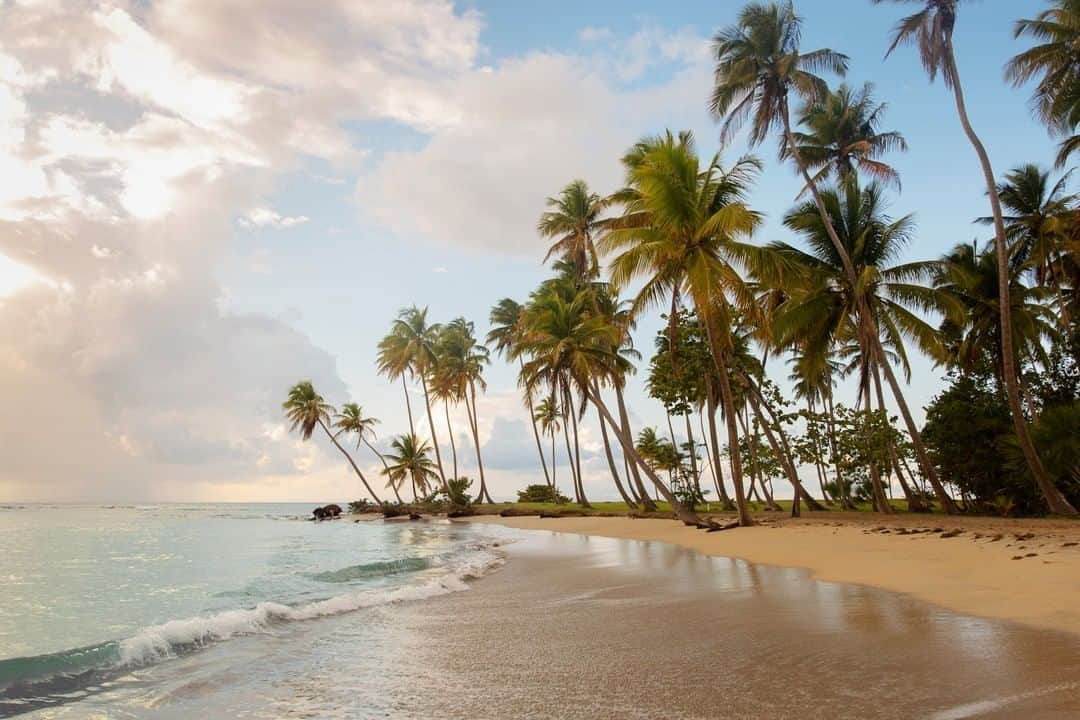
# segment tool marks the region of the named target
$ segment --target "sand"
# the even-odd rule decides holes
[[[1067,521],[1020,521],[973,518],[850,516],[831,515],[826,519],[774,519],[758,526],[713,533],[692,529],[672,520],[613,517],[556,518],[479,516],[467,519],[471,522],[490,523],[516,528],[673,543],[708,555],[738,558],[756,563],[804,568],[819,580],[863,585],[898,592],[965,614],[1013,621],[1036,627],[1080,634],[1080,523]]]

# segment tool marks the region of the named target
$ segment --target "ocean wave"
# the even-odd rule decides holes
[[[350,566],[336,570],[317,573],[309,576],[313,580],[329,583],[345,583],[360,579],[416,572],[431,568],[433,563],[432,558],[420,557],[410,557],[391,561],[382,561]]]
[[[489,547],[473,548],[474,552],[447,563],[445,574],[424,581],[392,588],[362,590],[294,606],[266,601],[253,607],[227,610],[210,615],[175,620],[144,628],[126,639],[44,655],[0,660],[0,717],[5,709],[20,705],[28,699],[48,694],[73,691],[129,669],[148,665],[195,651],[212,644],[241,636],[267,633],[283,623],[306,621],[381,606],[421,600],[468,589],[467,581],[481,576],[502,564],[503,558]],[[356,566],[338,572],[366,567]]]

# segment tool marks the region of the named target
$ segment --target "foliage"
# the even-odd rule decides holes
[[[569,498],[558,493],[550,485],[544,484],[530,484],[523,490],[517,491],[518,503],[553,503],[566,504],[570,502]]]
[[[468,494],[468,490],[472,487],[473,481],[466,477],[459,477],[447,479],[447,489],[440,491],[441,496],[448,502],[451,507],[461,509],[470,507],[473,502],[473,498]]]
[[[377,506],[367,500],[355,500],[348,503],[349,514],[360,514],[372,512],[376,509]]]

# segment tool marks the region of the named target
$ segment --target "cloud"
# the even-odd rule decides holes
[[[353,119],[390,119],[426,128],[443,127],[455,117],[440,88],[446,80],[469,69],[479,50],[480,17],[441,0],[318,3],[307,7],[283,0],[161,0],[154,3],[6,3],[0,50],[0,271],[1,390],[10,410],[0,418],[0,497],[38,499],[250,497],[256,480],[264,497],[304,497],[355,484],[343,462],[316,442],[301,443],[282,428],[280,401],[289,384],[307,376],[329,398],[347,395],[333,356],[284,321],[255,313],[224,313],[216,272],[230,251],[237,216],[256,227],[293,227],[308,218],[282,215],[265,204],[277,179],[317,157],[336,173],[363,158],[367,152],[343,125]]]
[[[466,72],[446,88],[446,95],[455,100],[460,121],[433,132],[421,149],[387,152],[358,182],[355,196],[364,217],[403,237],[420,237],[442,245],[511,254],[536,255],[541,247],[534,228],[545,200],[574,178],[586,178],[599,193],[615,190],[623,174],[616,159],[636,140],[663,127],[709,127],[702,87],[707,87],[709,72],[706,40],[683,32],[668,34],[645,28],[605,55],[587,56],[542,51],[502,61],[490,72]],[[625,86],[626,75],[639,76],[656,62],[672,72],[663,83]],[[632,59],[633,71],[616,71],[623,56]]]
[[[263,207],[252,208],[240,221],[241,226],[259,228],[263,227],[280,228],[290,228],[309,222],[308,216],[284,216],[271,209]]]

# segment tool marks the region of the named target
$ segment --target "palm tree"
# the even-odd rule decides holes
[[[538,423],[545,434],[550,435],[552,443],[551,450],[551,466],[552,470],[550,478],[547,478],[547,483],[551,489],[556,502],[558,502],[558,492],[555,475],[556,465],[556,436],[561,429],[560,419],[561,412],[553,396],[544,399],[537,405],[533,418],[534,424]]]
[[[1013,269],[1022,264],[1030,268],[1037,284],[1050,287],[1056,292],[1062,319],[1067,325],[1069,308],[1065,296],[1071,288],[1070,258],[1066,243],[1074,226],[1080,199],[1077,195],[1066,192],[1070,172],[1051,185],[1049,173],[1030,163],[1013,168],[998,185],[997,192],[1004,208],[1009,214],[1004,216],[1011,251],[1010,264]],[[992,218],[978,218],[981,224],[992,224]]]
[[[870,373],[879,368],[888,376],[892,371],[885,350],[877,351],[866,333],[866,326],[880,327],[886,345],[896,356],[906,375],[910,373],[904,340],[913,340],[931,357],[942,358],[946,352],[935,329],[909,308],[932,311],[941,307],[956,308],[927,287],[911,282],[931,275],[934,263],[920,262],[894,264],[910,241],[914,226],[910,215],[894,220],[885,214],[881,187],[874,182],[862,189],[854,175],[840,189],[827,189],[820,193],[832,226],[858,273],[856,282],[851,284],[814,203],[804,203],[785,216],[784,224],[799,235],[810,249],[808,253],[781,242],[769,246],[808,269],[806,283],[793,289],[791,298],[777,314],[774,329],[779,346],[798,348],[817,364],[827,357],[830,347],[852,342],[859,349],[860,363],[867,369],[860,387],[869,388]],[[945,510],[955,510],[955,505],[934,473],[932,464],[926,457],[923,471]],[[903,409],[902,395],[894,384],[893,395]],[[872,323],[859,323],[864,317]],[[880,337],[876,346],[883,347]]]
[[[478,435],[477,400],[476,388],[487,389],[482,375],[483,369],[490,361],[487,347],[476,342],[474,324],[462,318],[457,318],[443,328],[440,340],[442,362],[440,366],[441,383],[447,386],[452,396],[461,398],[464,402],[477,456],[478,468],[481,480],[478,497],[479,501],[493,502],[487,488]]]
[[[710,352],[718,373],[722,404],[728,427],[730,445],[739,446],[726,361],[731,342],[727,332],[734,313],[729,297],[742,307],[753,305],[753,296],[732,263],[737,259],[745,261],[761,249],[735,241],[738,236],[749,236],[759,224],[760,216],[746,205],[746,194],[761,165],[755,158],[741,158],[728,171],[721,168],[717,155],[703,168],[694,149],[693,135],[687,132],[676,137],[669,131],[663,136],[640,141],[624,158],[628,186],[612,196],[624,209],[621,217],[612,221],[600,244],[606,250],[619,252],[610,265],[612,284],[623,287],[640,275],[647,279],[632,304],[634,314],[662,303],[671,307],[669,330],[673,337],[682,298],[690,299],[704,328]],[[744,493],[740,460],[733,458],[732,473],[740,524],[752,524]]]
[[[526,311],[526,332],[523,341],[523,351],[527,358],[518,380],[528,393],[542,387],[561,396],[575,393],[582,397],[582,406],[586,402],[594,403],[622,446],[623,453],[639,465],[683,521],[696,525],[703,524],[692,509],[685,508],[644,461],[634,446],[633,439],[617,423],[601,396],[600,385],[609,381],[613,374],[618,372],[616,353],[619,341],[619,331],[604,319],[588,312],[592,301],[587,293],[579,293],[569,301],[550,288],[536,294]]]
[[[582,180],[574,180],[562,190],[558,196],[548,198],[546,204],[551,209],[541,216],[537,228],[540,235],[554,241],[544,258],[545,263],[555,255],[572,265],[575,282],[579,287],[599,274],[599,259],[593,240],[604,206],[600,196],[590,191],[586,182]]]
[[[365,416],[361,407],[356,403],[347,403],[342,406],[341,411],[335,415],[334,426],[340,433],[353,434],[357,435],[357,450],[362,442],[378,456],[385,469],[386,463],[382,455],[370,442],[369,435],[374,437],[374,426],[380,422],[375,418]],[[375,500],[377,504],[382,504],[382,502],[362,477],[365,487]],[[398,502],[402,502],[396,488],[393,488]]]
[[[489,319],[491,327],[486,337],[486,342],[494,347],[496,353],[503,356],[508,360],[518,358],[520,367],[521,360],[517,351],[517,346],[521,331],[520,324],[523,307],[510,298],[503,298],[491,310]],[[533,407],[533,396],[526,394],[525,400],[529,410],[530,421],[546,483],[554,487],[554,483],[549,475],[537,427],[537,417],[538,411]]]
[[[906,151],[908,146],[902,135],[897,131],[879,132],[878,127],[887,106],[874,100],[872,84],[866,83],[859,91],[844,84],[823,98],[812,98],[801,108],[799,121],[809,132],[793,132],[800,157],[810,170],[818,170],[811,178],[817,183],[833,177],[842,180],[857,172],[900,188],[900,178],[894,167],[878,159],[884,154],[895,150]],[[785,146],[782,157],[791,155]]]
[[[393,324],[391,332],[380,344],[380,357],[385,352],[388,358],[386,366],[400,373],[402,367],[408,370],[412,376],[421,380],[428,420],[439,476],[444,490],[447,489],[431,404],[428,380],[436,365],[435,349],[440,329],[439,325],[429,323],[427,318],[428,308],[420,309],[414,306],[400,310]]]
[[[952,90],[958,116],[965,133],[979,159],[989,197],[995,233],[995,247],[998,266],[999,304],[1003,369],[1007,398],[1016,434],[1030,471],[1045,494],[1054,488],[1032,442],[1022,408],[1019,376],[1013,365],[1016,357],[1010,317],[1010,273],[1007,234],[993,169],[986,148],[970,124],[952,41],[960,0],[922,0],[923,9],[901,20],[896,27],[893,40],[887,52],[891,54],[900,44],[917,44],[922,62],[932,83],[939,72],[947,88]],[[1078,511],[1061,495],[1060,500],[1048,498],[1051,513],[1075,515]],[[877,5],[886,0],[873,0]]]
[[[800,51],[801,20],[795,13],[791,3],[750,4],[740,14],[735,25],[719,33],[713,42],[717,58],[714,88],[710,108],[715,117],[723,119],[724,136],[729,136],[752,115],[750,142],[757,144],[764,141],[774,129],[781,129],[783,138],[782,148],[793,161],[811,194],[826,235],[832,244],[850,287],[858,285],[858,275],[849,252],[833,224],[823,199],[799,151],[790,122],[789,96],[793,93],[809,102],[825,97],[828,85],[813,72],[824,70],[843,76],[847,67],[847,57],[828,49],[804,53]],[[917,453],[924,476],[937,476],[891,365],[881,362],[881,367],[894,395]],[[868,308],[860,307],[857,314],[858,334],[877,358],[886,357],[880,333]],[[939,498],[948,512],[955,512],[955,504],[942,493]]]
[[[325,401],[323,397],[316,392],[311,382],[306,380],[297,383],[290,388],[287,399],[282,405],[286,417],[291,423],[290,432],[299,430],[302,441],[308,441],[317,427],[321,428],[339,451],[344,455],[355,472],[376,503],[382,503],[371,489],[361,471],[347,450],[340,445],[335,434],[331,433],[329,427],[331,414],[335,412],[334,407]]]
[[[423,497],[429,495],[432,482],[439,478],[435,465],[430,458],[430,445],[413,434],[406,434],[395,438],[392,442],[392,452],[387,455],[388,464],[384,472],[390,478],[399,482],[408,477],[414,486],[414,493],[417,489]]]
[[[1018,87],[1038,77],[1032,103],[1036,116],[1047,125],[1054,134],[1065,138],[1059,147],[1057,167],[1064,167],[1072,153],[1080,148],[1080,135],[1073,134],[1080,121],[1080,0],[1051,0],[1050,7],[1031,19],[1017,20],[1014,34],[1018,38],[1026,36],[1038,40],[1039,44],[1015,56],[1007,65],[1005,77]]]

